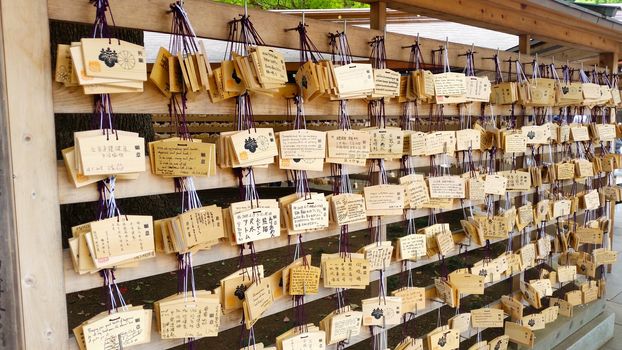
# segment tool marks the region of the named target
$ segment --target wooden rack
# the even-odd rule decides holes
[[[15,232],[7,246],[15,261],[0,262],[18,269],[17,277],[3,282],[11,288],[9,296],[20,301],[16,322],[17,332],[23,336],[6,349],[76,349],[77,345],[69,334],[67,319],[66,294],[98,287],[101,281],[97,275],[76,275],[67,252],[62,250],[59,205],[97,200],[97,194],[92,185],[76,190],[68,180],[63,164],[56,161],[55,153],[54,114],[92,113],[92,97],[83,95],[81,89],[69,89],[53,82],[50,54],[49,20],[91,24],[94,18],[94,7],[86,0],[23,0],[0,3],[3,61],[0,111],[4,117],[0,126],[6,126],[8,138],[0,143],[0,159],[10,159],[11,168],[5,171],[13,180],[4,197],[12,217],[0,221],[5,232]],[[170,28],[169,0],[110,0],[117,26],[157,32],[168,32]],[[198,37],[222,40],[228,39],[227,22],[242,13],[240,7],[200,0],[186,0],[185,4]],[[249,9],[249,15],[268,46],[298,50],[298,35],[279,30],[296,26],[301,17]],[[116,113],[167,114],[166,99],[148,82],[143,93],[114,95],[112,101]],[[119,183],[115,192],[118,199],[174,192],[172,181],[155,176],[148,170],[135,181]],[[176,266],[173,256],[159,256],[137,267],[119,270],[118,281],[128,281],[174,270]],[[213,105],[205,94],[192,97],[188,104],[188,114],[205,114],[219,118],[235,113],[232,100]],[[370,52],[368,41],[383,32],[346,26],[353,56],[368,57]],[[410,51],[401,47],[415,43],[415,37],[391,33],[386,33],[387,59],[405,62],[409,60]],[[340,24],[307,19],[309,37],[313,38],[320,51],[329,52],[326,34],[345,28]],[[253,107],[255,114],[283,121],[287,102],[253,96]],[[196,179],[197,190],[237,186],[237,181],[230,171],[218,169],[217,176]],[[227,243],[198,254],[194,261],[198,265],[237,256],[237,249]],[[304,106],[308,116],[337,116],[337,104],[319,99]],[[489,74],[494,71],[494,62],[482,58],[493,56],[497,51],[478,47],[475,62],[477,70]],[[258,184],[286,180],[285,172],[272,167],[255,170]],[[466,59],[460,56],[472,47],[449,42],[448,51],[451,66],[463,67]],[[431,51],[446,43],[441,41],[421,38],[419,42],[426,61],[431,61]],[[160,340],[159,335],[153,334],[151,343],[135,349],[166,349],[180,343]],[[257,242],[258,252],[285,246],[288,239],[282,237],[274,240]],[[367,115],[367,105],[361,101],[352,101],[349,105],[351,115]],[[304,235],[306,241],[337,235],[338,229],[332,229]],[[222,329],[236,327],[240,313],[232,313],[223,319]],[[270,310],[271,314],[291,308],[291,303],[285,298],[276,302]],[[396,116],[401,113],[400,105],[393,101],[386,106],[387,115]],[[306,298],[307,302],[332,294],[333,290],[322,289],[318,295]],[[498,106],[495,110],[496,115],[510,115],[509,107]],[[517,59],[518,55],[500,51],[500,60]],[[401,215],[384,218],[384,225],[401,221]],[[454,106],[446,106],[445,114],[457,115],[460,111]],[[388,269],[388,275],[399,273],[399,264],[393,263]],[[421,266],[435,262],[436,257],[419,261],[412,266]],[[329,176],[329,168],[321,172],[309,172],[312,177]],[[352,344],[370,336],[369,331],[352,340]],[[417,218],[429,215],[428,210],[416,210]],[[399,168],[398,162],[387,162],[389,170]],[[434,310],[440,306],[432,303],[421,314]],[[420,106],[420,114],[428,114],[428,105]],[[474,103],[472,110],[474,115],[479,114],[480,106]],[[351,230],[364,229],[367,224],[353,225]],[[416,166],[425,166],[428,160],[418,159]],[[520,60],[527,62],[534,58],[523,55]],[[352,171],[367,172],[367,168],[359,167]],[[539,59],[540,63],[548,63],[549,59]],[[527,75],[531,72],[530,65],[526,65]]]

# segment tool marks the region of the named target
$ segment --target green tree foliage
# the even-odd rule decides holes
[[[248,5],[249,7],[258,8],[266,10],[281,9],[328,9],[351,8],[367,8],[369,5],[350,0],[247,0]],[[243,6],[244,4],[244,0],[217,0],[221,2]]]
[[[574,2],[578,3],[597,4],[621,4],[622,6],[622,1],[618,0],[577,0]]]

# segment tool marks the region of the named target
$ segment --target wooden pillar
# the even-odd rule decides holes
[[[9,237],[15,250],[17,265],[12,267],[15,274],[21,318],[18,325],[22,332],[11,336],[22,345],[12,349],[68,349],[67,313],[65,300],[57,176],[50,51],[49,23],[46,0],[28,0],[16,1],[0,0],[0,7],[2,51],[0,57],[3,69],[1,79],[2,119],[7,125],[0,129],[0,138],[8,145],[6,158],[2,157],[2,168],[8,170],[8,184],[12,193],[11,205],[1,209],[10,213],[9,222],[2,222],[0,227],[10,226],[1,234]]]
[[[603,52],[599,53],[599,66],[601,66],[608,67],[610,72],[617,72],[618,70],[618,53],[619,52],[616,51],[612,52]]]
[[[619,68],[618,67],[618,54],[617,50],[612,52],[603,52],[599,53],[599,66],[603,66],[609,68],[609,71],[617,73]],[[610,211],[609,224],[609,230],[608,234],[609,240],[609,245],[610,249],[613,249],[614,232],[615,216],[616,203],[613,201],[609,202],[611,207]],[[612,273],[612,265],[608,263],[607,268],[607,272]]]
[[[521,54],[530,55],[531,53],[531,47],[530,43],[531,39],[531,35],[529,34],[522,34],[520,35],[519,36],[519,51]]]
[[[378,1],[370,4],[370,28],[372,29],[384,31],[386,26],[386,2],[382,1]]]
[[[17,238],[14,229],[15,225],[13,212],[14,205],[13,200],[12,173],[10,165],[10,146],[6,132],[9,126],[7,115],[7,109],[5,103],[0,103],[0,236],[0,350],[23,349],[23,334],[19,290],[19,276],[17,272]],[[4,84],[5,68],[2,40],[0,36],[0,92],[7,91]],[[0,17],[0,28],[2,28],[2,21]]]

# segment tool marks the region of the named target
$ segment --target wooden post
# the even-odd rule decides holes
[[[4,70],[2,78],[3,87],[1,92],[3,119],[8,125],[0,130],[0,136],[9,147],[8,158],[2,158],[2,167],[11,171],[9,185],[12,189],[12,206],[2,208],[10,213],[13,222],[2,222],[2,226],[9,224],[9,231],[2,232],[16,243],[16,277],[19,282],[17,290],[21,301],[21,321],[19,325],[23,331],[21,335],[13,334],[22,345],[13,349],[68,349],[67,317],[63,277],[63,266],[58,193],[54,119],[53,109],[48,9],[46,0],[0,1],[1,28],[3,48],[2,57]]]
[[[530,43],[531,39],[531,35],[529,34],[522,34],[520,35],[519,36],[519,53],[522,54],[526,55],[530,55],[531,47]]]
[[[618,73],[618,54],[617,50],[612,52],[603,52],[599,53],[599,65],[609,68],[609,72]],[[613,250],[614,231],[615,217],[616,201],[609,201],[610,205],[609,230],[609,247]],[[610,273],[612,272],[612,264],[607,264],[607,272]]]
[[[10,162],[10,146],[6,132],[9,126],[6,107],[5,103],[0,103],[0,209],[0,243],[0,350],[23,349],[23,333],[19,300],[19,276],[17,272],[17,238],[15,232],[13,193]],[[0,91],[6,91],[5,80],[5,68],[3,44],[0,36]],[[0,17],[0,28],[2,28],[2,21]]]
[[[612,52],[603,52],[599,53],[599,65],[602,66],[609,68],[609,71],[612,72],[617,73],[618,71],[618,53],[619,52],[616,51]]]
[[[616,211],[616,202],[614,201],[610,201],[609,203],[610,207],[609,226],[608,234],[609,242],[609,249],[614,250],[613,246],[615,230],[614,227],[615,223]],[[608,264],[607,268],[607,272],[610,273],[612,272],[612,264]]]
[[[386,26],[386,2],[382,1],[378,1],[370,4],[370,28],[372,29],[384,31]]]

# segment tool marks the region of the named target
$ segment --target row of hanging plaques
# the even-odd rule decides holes
[[[229,208],[201,207],[173,217],[154,221],[150,216],[125,215],[73,227],[70,243],[74,267],[78,273],[93,273],[109,267],[133,267],[157,254],[199,252],[227,240],[236,245],[291,234],[316,231],[364,221],[371,215],[400,215],[408,208],[451,208],[457,200],[483,201],[487,195],[503,196],[509,191],[526,191],[531,187],[562,180],[581,181],[622,167],[618,154],[602,154],[573,159],[549,159],[549,165],[492,174],[469,174],[426,177],[414,174],[399,179],[400,184],[369,186],[360,194],[325,195],[315,192],[304,198],[291,197],[232,203]],[[132,180],[149,167],[155,175],[168,177],[216,175],[216,168],[266,166],[276,161],[283,170],[322,170],[325,163],[365,165],[369,158],[399,159],[403,156],[452,156],[457,151],[481,151],[496,147],[508,153],[526,153],[531,146],[614,141],[622,132],[615,124],[581,123],[582,117],[576,123],[527,125],[515,130],[501,130],[476,124],[471,130],[420,133],[391,128],[320,132],[301,130],[276,134],[270,129],[255,128],[223,134],[216,146],[195,140],[169,139],[148,144],[151,157],[147,163],[143,139],[136,134],[114,130],[76,132],[74,147],[62,151],[68,173],[77,188],[114,175],[120,180]],[[596,277],[596,268],[616,261],[617,253],[602,247],[589,253],[576,251],[583,244],[602,244],[609,222],[601,217],[581,225],[567,220],[568,231],[552,240],[542,236],[519,250],[478,262],[472,268],[454,271],[445,279],[436,279],[432,296],[424,288],[406,287],[394,291],[390,297],[363,299],[361,312],[347,307],[336,309],[318,324],[293,328],[275,339],[276,349],[320,349],[359,334],[362,326],[386,326],[401,323],[403,315],[425,308],[433,297],[458,308],[461,294],[483,294],[485,285],[523,271],[554,251],[561,253],[557,270],[543,270],[538,279],[521,283],[521,298],[503,298],[498,307],[471,310],[468,316],[461,314],[420,339],[405,338],[397,349],[432,349],[457,349],[461,333],[472,328],[505,327],[505,335],[488,342],[478,343],[476,349],[504,349],[510,341],[533,346],[533,332],[562,315],[570,318],[574,306],[590,302],[604,293],[603,280],[580,283],[579,289],[566,293],[563,299],[549,299],[550,306],[537,314],[523,315],[524,303],[541,310],[543,297],[551,296],[553,284],[583,281],[577,275]],[[457,248],[448,224],[435,224],[395,241],[369,245],[347,256],[324,254],[318,267],[300,259],[269,276],[254,279],[244,268],[221,280],[218,290],[194,292],[192,296],[173,295],[154,303],[155,326],[163,339],[217,336],[221,313],[241,309],[249,328],[282,296],[318,293],[322,279],[324,288],[366,288],[372,271],[385,269],[394,260],[415,260],[450,254]],[[400,102],[419,100],[438,104],[476,102],[538,106],[617,106],[620,101],[619,91],[611,84],[575,83],[537,77],[519,82],[491,84],[487,78],[418,70],[405,75],[359,62],[335,67],[329,60],[302,64],[295,78],[300,94],[309,101],[323,95],[331,99],[398,98]],[[207,91],[214,103],[246,92],[287,96],[298,89],[288,88],[284,57],[276,50],[260,46],[252,48],[247,56],[235,56],[212,71],[203,45],[191,54],[173,56],[162,48],[149,78],[165,96],[178,91],[182,80],[192,93]],[[144,48],[114,39],[86,39],[60,47],[55,78],[67,86],[81,85],[86,94],[139,92],[147,79]],[[461,222],[466,232],[481,246],[486,240],[507,238],[512,230],[600,207],[607,200],[620,200],[620,191],[611,185],[565,197],[552,197],[506,210],[493,218],[483,212]],[[101,313],[73,330],[82,350],[120,348],[149,342],[153,311],[125,304],[115,314]],[[504,322],[504,311],[513,320]]]
[[[557,106],[580,105],[593,107],[597,105],[616,106],[621,103],[620,94],[614,82],[606,79],[600,84],[591,81],[584,72],[580,72],[580,82],[573,82],[568,79],[535,77],[517,82],[502,82],[492,85],[487,77],[467,76],[463,73],[449,72],[435,74],[427,70],[416,70],[405,75],[389,69],[373,69],[370,63],[358,63],[336,66],[330,61],[309,61],[301,65],[294,77],[304,100],[311,101],[320,95],[334,99],[383,98],[399,97],[399,102],[417,100],[439,104],[477,102],[489,102],[495,104],[521,104],[527,106]],[[191,93],[208,92],[213,103],[237,96],[246,91],[274,96],[291,96],[294,89],[285,87],[288,80],[283,54],[275,49],[263,46],[251,47],[247,56],[234,55],[231,60],[222,61],[219,68],[211,69],[203,41],[199,41],[199,47],[192,52],[174,56],[164,48],[160,49],[148,79],[166,96],[181,91],[181,86],[188,86]],[[84,39],[71,45],[58,45],[55,79],[68,87],[80,85],[86,94],[142,92],[142,84],[147,78],[146,60],[143,47],[115,39]],[[598,80],[595,74],[592,80]]]

